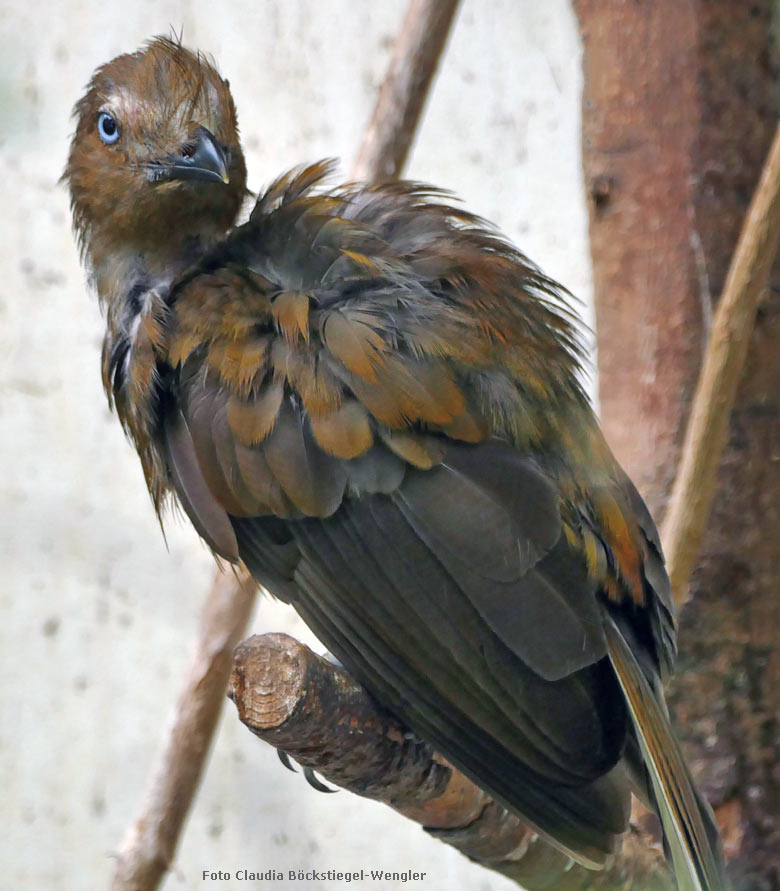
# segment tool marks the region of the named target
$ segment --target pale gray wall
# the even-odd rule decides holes
[[[23,2],[0,2],[0,162],[4,215],[0,245],[0,454],[2,581],[0,588],[0,888],[78,890],[107,887],[113,849],[134,812],[185,665],[199,610],[214,565],[188,526],[171,522],[165,549],[134,454],[107,409],[99,378],[101,322],[96,301],[86,293],[70,231],[66,195],[57,182],[66,157],[70,109],[96,65],[158,33],[183,26],[185,42],[213,53],[234,88],[247,150],[251,185],[256,189],[289,165],[338,154],[348,170],[405,7],[405,0],[306,0],[235,2]],[[580,45],[568,0],[465,0],[407,173],[454,189],[472,209],[497,222],[543,268],[588,301],[590,282],[579,151]],[[383,807],[346,795],[320,795],[279,765],[275,753],[245,732],[228,706],[205,783],[166,889],[242,886],[200,882],[203,868],[411,868],[428,872],[424,890],[508,888],[508,883],[470,864]],[[284,609],[265,600],[254,622],[254,630],[287,630],[306,638],[301,624]]]

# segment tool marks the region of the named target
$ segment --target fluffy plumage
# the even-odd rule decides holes
[[[681,889],[725,888],[716,830],[708,808],[696,791],[666,718],[660,683],[675,661],[675,619],[658,537],[647,509],[606,446],[578,380],[581,349],[565,293],[482,221],[448,204],[444,193],[416,183],[326,188],[327,164],[301,168],[281,177],[261,196],[246,224],[233,228],[245,190],[245,171],[229,89],[208,59],[161,38],[100,68],[76,109],[77,127],[65,176],[70,186],[75,226],[108,316],[103,365],[106,390],[140,455],[155,506],[173,494],[215,553],[229,560],[243,559],[258,581],[289,602],[356,677],[416,732],[573,858],[594,869],[604,865],[626,828],[631,784],[659,811]]]

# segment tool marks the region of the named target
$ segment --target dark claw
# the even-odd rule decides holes
[[[297,768],[293,764],[290,759],[289,754],[281,750],[277,749],[277,754],[282,764],[289,770],[296,773],[298,772]]]
[[[309,784],[317,791],[325,793],[334,793],[340,790],[336,788],[331,788],[324,784],[316,775],[313,769],[307,766],[303,771],[304,776]]]

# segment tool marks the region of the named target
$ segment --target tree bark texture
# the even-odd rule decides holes
[[[687,423],[681,458],[665,513],[661,536],[666,555],[668,571],[677,603],[681,607],[687,598],[690,577],[700,553],[718,481],[718,471],[729,436],[729,428],[739,386],[743,378],[759,306],[767,291],[780,240],[780,127],[779,123],[757,188],[746,216],[721,294],[714,313],[707,347]]]
[[[777,79],[772,57],[771,0],[738,3],[731,0],[575,0],[584,42],[583,155],[593,257],[602,418],[612,447],[660,520],[672,483],[713,306],[723,286],[729,260],[777,122]],[[780,890],[780,449],[780,304],[777,267],[761,304],[719,474],[719,485],[702,554],[691,585],[692,598],[681,613],[678,674],[670,694],[677,725],[702,788],[718,810],[735,889]]]

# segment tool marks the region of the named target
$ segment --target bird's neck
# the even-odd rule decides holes
[[[142,247],[126,242],[104,242],[94,237],[86,240],[86,253],[89,259],[91,275],[106,317],[106,329],[103,346],[103,380],[110,402],[115,405],[124,422],[132,429],[131,434],[138,445],[148,441],[148,431],[138,419],[149,415],[148,411],[132,412],[126,402],[127,394],[125,385],[133,378],[134,370],[146,368],[152,372],[156,361],[155,355],[164,343],[163,327],[172,284],[189,268],[198,262],[220,238],[189,237],[160,239],[164,249]],[[149,326],[160,332],[163,340],[155,344],[149,342]],[[149,392],[142,395],[141,400],[154,401],[153,386],[155,377],[149,377]]]
[[[93,279],[101,304],[105,309],[109,330],[118,336],[127,335],[136,327],[138,319],[143,312],[147,296],[152,295],[159,299],[166,300],[172,284],[182,273],[198,261],[219,239],[215,235],[206,237],[189,236],[178,239],[166,238],[159,248],[139,247],[126,242],[119,245],[103,241],[98,237],[90,239],[87,248]]]

